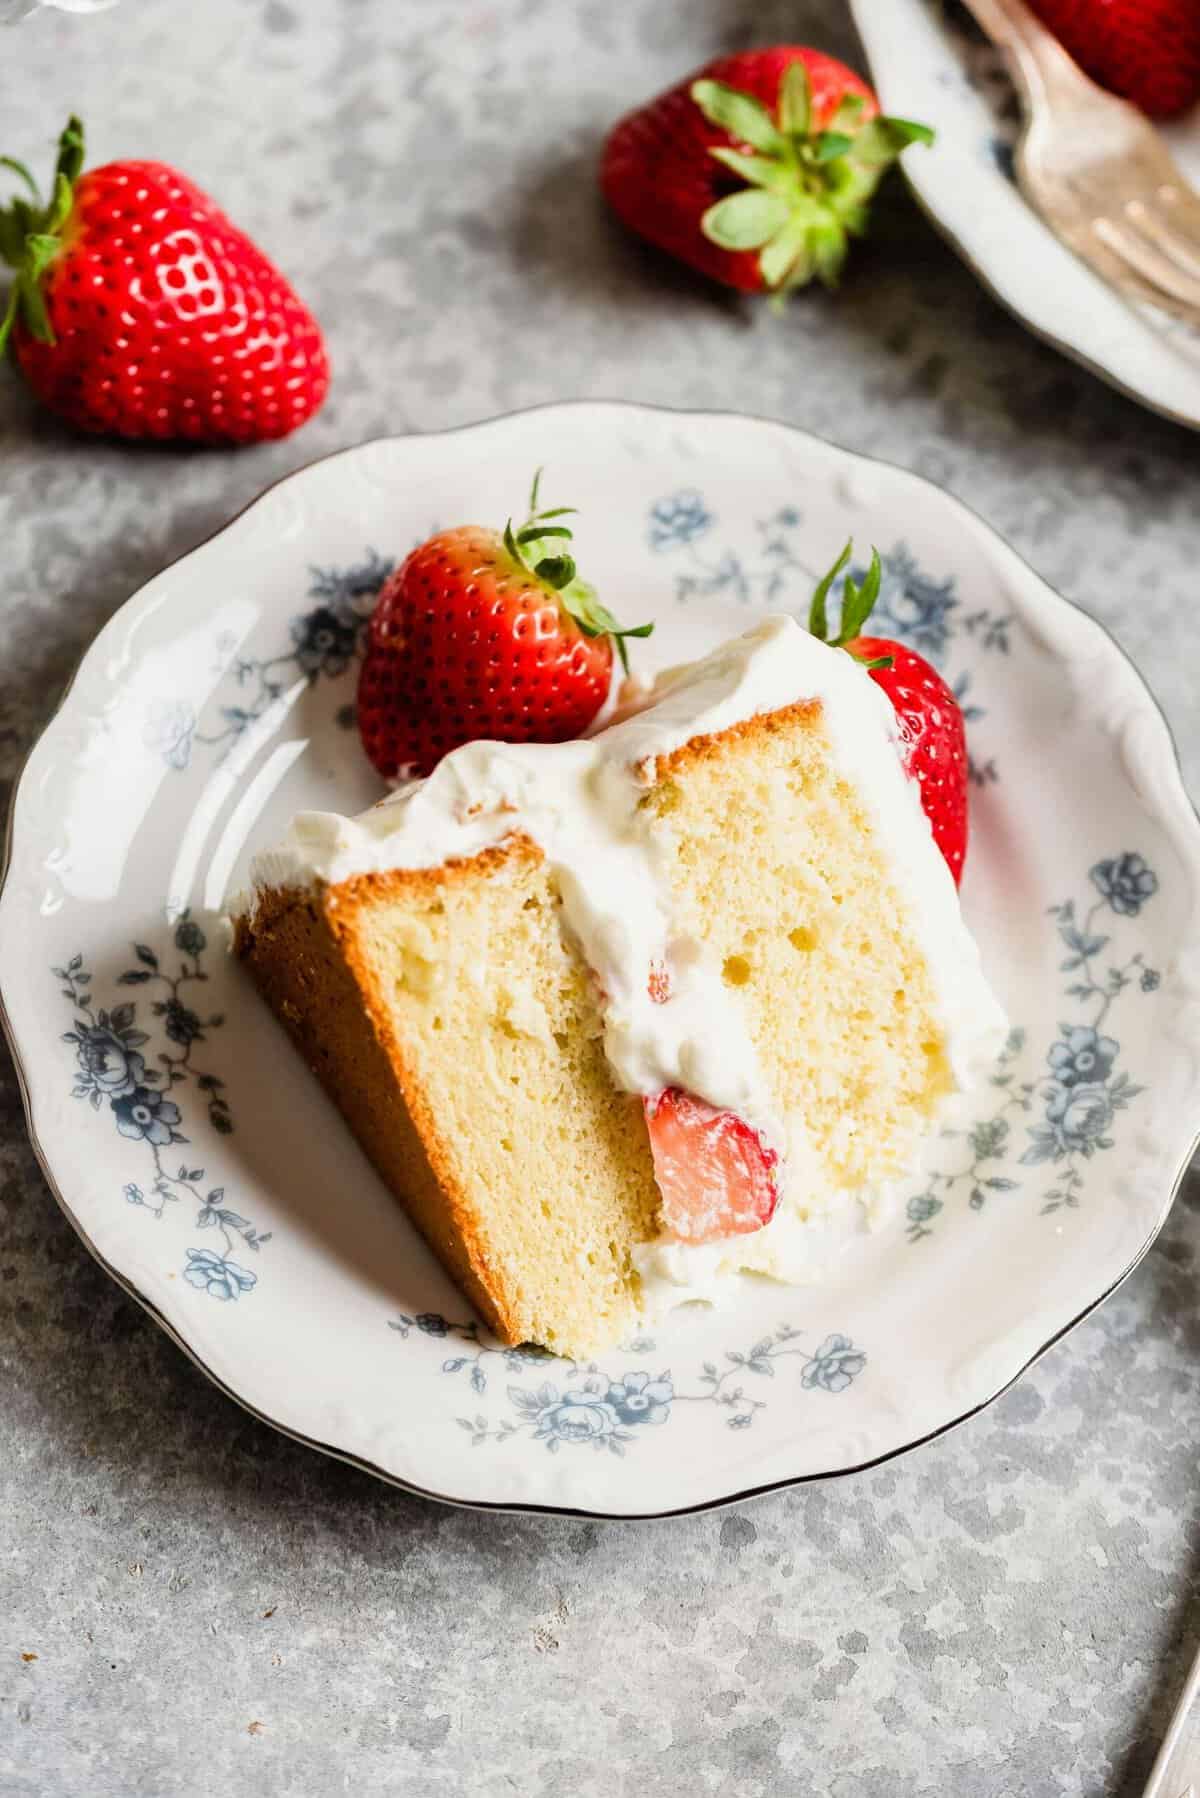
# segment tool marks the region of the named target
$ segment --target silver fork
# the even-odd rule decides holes
[[[1024,196],[1063,242],[1125,297],[1155,306],[1200,326],[1200,198],[1174,163],[1158,132],[1132,105],[1105,92],[1088,78],[1022,0],[964,0],[977,22],[1006,56],[1025,104],[1026,121],[1016,155],[1017,176]]]
[[[1200,1798],[1200,1652],[1192,1666],[1142,1798]]]

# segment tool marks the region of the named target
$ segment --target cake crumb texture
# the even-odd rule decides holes
[[[615,1088],[606,1061],[598,996],[589,970],[560,925],[561,904],[541,852],[524,838],[444,870],[367,875],[310,895],[274,894],[239,931],[239,951],[375,1165],[503,1342],[535,1341],[562,1354],[585,1355],[628,1334],[639,1318],[631,1246],[654,1235],[658,1198],[640,1098]]]
[[[467,860],[428,870],[362,874],[333,886],[268,890],[237,928],[237,950],[383,1177],[503,1342],[533,1341],[582,1359],[630,1334],[640,1318],[633,1250],[657,1235],[658,1197],[640,1097],[616,1089],[605,1054],[597,984],[565,927],[552,869],[534,842],[519,836]],[[637,810],[670,891],[676,934],[703,946],[741,1007],[775,1101],[825,1202],[902,1172],[952,1084],[929,972],[857,793],[834,769],[819,704],[806,702],[692,741],[653,769]]]
[[[671,838],[672,909],[678,931],[701,940],[744,1006],[747,1024],[779,1108],[794,1134],[801,1133],[831,1189],[874,1186],[907,1170],[942,1101],[954,1088],[931,974],[859,796],[833,765],[819,705],[801,704],[689,744],[664,761],[642,805]]]

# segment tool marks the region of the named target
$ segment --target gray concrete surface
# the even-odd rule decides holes
[[[647,1527],[470,1515],[408,1498],[277,1437],[224,1400],[94,1266],[54,1206],[25,1142],[19,1097],[4,1061],[0,1139],[0,1788],[6,1798],[124,1798],[126,1794],[520,1794],[522,1798],[884,1798],[927,1793],[966,1798],[1138,1793],[1200,1625],[1197,1585],[1200,1182],[1187,1187],[1163,1238],[1125,1289],[1001,1401],[951,1437],[865,1477],[778,1495],[736,1510]],[[991,519],[1047,578],[1109,625],[1160,693],[1198,788],[1195,443],[1044,350],[991,303],[899,190],[842,295],[798,304],[782,322],[711,292],[631,245],[604,217],[593,188],[595,145],[613,113],[727,45],[798,35],[854,53],[840,0],[203,0],[128,0],[92,19],[45,14],[0,37],[0,146],[41,166],[69,106],[86,114],[96,159],[127,151],[175,159],[281,258],[325,321],[337,377],[325,412],[292,442],[240,454],[145,452],[70,440],[0,371],[0,772],[10,779],[90,637],[134,588],[287,469],[374,433],[436,427],[555,397],[601,395],[772,412],[929,474]]]

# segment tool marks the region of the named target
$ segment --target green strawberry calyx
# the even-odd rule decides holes
[[[0,155],[0,166],[15,174],[29,193],[15,195],[0,211],[0,259],[15,271],[5,310],[0,320],[0,349],[2,353],[19,318],[35,339],[52,345],[55,339],[41,291],[41,278],[62,247],[62,231],[73,206],[75,186],[85,159],[84,131],[81,121],[73,115],[60,135],[50,201],[46,203],[29,169],[15,158]]]
[[[630,673],[625,639],[650,637],[654,628],[652,623],[625,629],[599,599],[593,586],[578,575],[576,561],[566,547],[574,533],[561,521],[578,510],[573,507],[539,508],[539,490],[543,470],[539,468],[532,481],[527,518],[515,531],[510,518],[503,533],[505,547],[515,564],[556,596],[587,638],[606,636],[613,638],[625,674]]]
[[[924,124],[881,115],[862,123],[865,100],[860,94],[845,93],[826,129],[814,131],[811,82],[803,61],[790,64],[780,85],[776,116],[756,98],[720,82],[702,77],[691,85],[691,96],[708,121],[726,132],[738,147],[712,145],[709,153],[748,185],[707,208],[700,225],[707,239],[730,252],[759,251],[759,269],[764,287],[780,297],[816,278],[832,289],[837,284],[851,237],[865,235],[870,200],[885,172],[910,143],[933,144],[934,132]]]
[[[837,560],[816,585],[810,607],[808,627],[811,634],[832,647],[844,648],[867,669],[888,668],[894,664],[892,655],[870,656],[857,652],[855,645],[879,597],[882,577],[880,554],[874,547],[868,572],[859,583],[848,571],[842,580],[840,614],[836,631],[829,624],[827,601],[834,582],[850,562],[854,544],[850,539]]]

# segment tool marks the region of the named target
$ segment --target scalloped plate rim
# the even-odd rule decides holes
[[[601,410],[682,418],[694,422],[725,419],[786,430],[847,464],[880,468],[956,510],[993,546],[1012,559],[1025,580],[1074,617],[1089,624],[1133,674],[1173,757],[1174,793],[1158,795],[1152,813],[1193,875],[1194,894],[1200,891],[1200,817],[1184,786],[1178,748],[1166,714],[1130,657],[1106,625],[1050,585],[973,507],[927,478],[886,459],[850,449],[783,419],[726,408],[684,408],[615,399],[587,399],[547,402],[455,425],[401,435],[385,434],[329,452],[269,482],[204,539],[169,562],[118,606],[84,651],[49,718],[27,751],[13,785],[0,864],[0,916],[3,920],[16,855],[18,814],[22,795],[39,756],[67,710],[82,675],[102,654],[107,638],[165,577],[205,550],[277,490],[323,466],[353,457],[376,444],[462,436],[542,413]],[[850,1477],[888,1463],[960,1427],[1000,1398],[1040,1359],[1120,1288],[1150,1251],[1165,1224],[1200,1143],[1200,1128],[1193,1136],[1152,1225],[1128,1263],[1110,1283],[1042,1343],[992,1391],[945,1422],[860,1463],[769,1480],[687,1504],[642,1510],[465,1497],[404,1477],[359,1454],[311,1436],[254,1405],[211,1368],[185,1336],[129,1276],[109,1262],[88,1233],[59,1184],[35,1126],[33,1085],[0,987],[0,1020],[16,1072],[31,1146],[54,1199],[92,1258],[151,1318],[217,1389],[250,1415],[285,1436],[414,1495],[466,1509],[514,1515],[554,1515],[601,1521],[649,1521],[709,1512],[795,1486]]]

